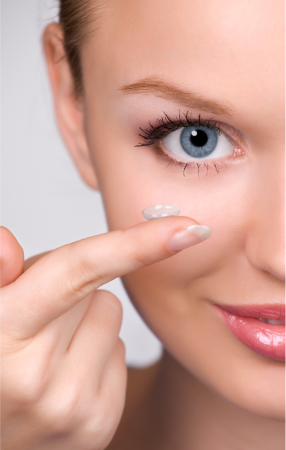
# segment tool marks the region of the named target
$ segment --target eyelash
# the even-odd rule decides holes
[[[211,119],[209,120],[201,120],[200,114],[196,120],[192,120],[191,115],[189,118],[189,113],[183,114],[184,118],[182,120],[180,112],[174,121],[163,111],[164,116],[156,120],[157,126],[152,125],[149,121],[149,128],[145,128],[139,127],[139,128],[143,134],[138,135],[145,141],[134,146],[137,147],[141,147],[155,145],[170,133],[180,128],[190,126],[199,126],[203,125],[216,130],[219,136],[222,132],[220,126],[224,125],[232,130],[232,134],[234,134],[237,141],[242,140],[239,132],[231,127]],[[213,166],[217,173],[219,173],[220,165],[226,166],[226,164],[222,161],[215,160],[211,162],[204,161],[203,163],[194,162],[186,163],[171,157],[166,153],[162,149],[160,146],[153,147],[158,155],[165,158],[168,162],[167,168],[170,165],[174,165],[183,168],[183,177],[187,168],[196,168],[200,178],[200,167],[204,166],[208,174],[209,167]],[[229,141],[235,145],[233,140],[225,131],[224,133]],[[242,155],[241,149],[237,149],[239,154]]]

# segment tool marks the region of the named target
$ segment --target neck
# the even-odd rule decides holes
[[[235,406],[219,396],[196,379],[188,372],[165,351],[156,378],[144,409],[141,414],[142,432],[142,440],[149,446],[143,448],[170,450],[176,448],[182,450],[189,449],[203,450],[211,448],[213,450],[270,450],[283,450],[285,445],[284,436],[284,423],[272,420],[254,415]]]

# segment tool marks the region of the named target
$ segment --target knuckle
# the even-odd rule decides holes
[[[146,260],[146,256],[144,252],[144,249],[142,245],[139,241],[134,241],[134,239],[130,240],[129,233],[129,229],[121,231],[123,232],[123,238],[125,237],[126,242],[124,246],[124,247],[128,253],[130,259],[139,268],[140,266],[144,267],[145,266],[149,264]]]
[[[75,395],[71,392],[69,393],[65,392],[65,395],[61,395],[60,399],[50,398],[46,401],[41,410],[41,414],[42,420],[45,425],[46,429],[50,435],[62,436],[67,434],[71,432],[77,425],[80,420],[80,414],[78,404],[78,400],[77,395]]]
[[[47,385],[48,379],[48,375],[47,364],[38,353],[31,356],[27,347],[23,352],[10,354],[9,356],[6,355],[5,359],[2,363],[2,390],[5,394],[16,407],[26,406],[25,407],[31,406],[39,402],[43,395]]]
[[[105,449],[114,435],[122,414],[123,409],[120,392],[109,389],[103,393],[98,392],[92,397],[87,389],[82,389],[82,385],[75,384],[67,389],[62,391],[60,398],[55,398],[55,394],[46,399],[45,403],[41,403],[42,408],[39,414],[41,418],[41,422],[45,427],[45,431],[50,438],[61,441],[73,435],[74,442],[80,441],[80,449],[83,450],[92,448],[101,449]],[[118,344],[120,348],[123,348],[122,344]]]
[[[151,247],[149,242],[143,239],[142,240],[142,236],[136,234],[136,236],[132,233],[130,228],[122,231],[122,232],[125,239],[124,248],[131,261],[133,262],[133,270],[143,268],[157,261],[157,259],[161,257],[165,254],[167,257],[167,251],[163,244],[161,243],[159,237],[155,244],[154,240],[154,245]]]
[[[84,434],[87,441],[92,440],[95,446],[94,448],[105,449],[108,445],[112,439],[115,433],[117,427],[119,423],[121,415],[118,417],[116,409],[114,407],[116,403],[116,399],[113,399],[113,403],[111,404],[107,401],[102,402],[96,405],[96,410],[92,412],[92,413],[89,419],[85,421],[84,426]]]
[[[98,284],[96,274],[96,267],[90,265],[87,260],[76,255],[79,253],[77,249],[78,245],[78,242],[75,242],[68,245],[65,250],[67,252],[66,259],[68,261],[72,261],[72,264],[69,266],[65,280],[64,293],[70,296],[77,296],[88,295],[90,292],[98,287]]]
[[[15,406],[20,407],[26,407],[31,406],[37,403],[41,398],[43,394],[44,389],[43,385],[37,376],[33,376],[29,377],[24,375],[25,376],[21,376],[17,375],[13,375],[9,376],[9,379],[2,377],[2,388],[3,390],[9,398],[9,399]]]
[[[68,272],[65,282],[64,290],[64,294],[68,296],[69,299],[70,295],[72,297],[77,296],[81,297],[83,295],[88,295],[89,289],[88,277],[83,268],[80,264],[77,265],[72,267]]]
[[[112,406],[108,405],[106,409],[106,401],[98,396],[93,400],[91,405],[90,392],[87,400],[86,395],[81,395],[76,388],[63,394],[60,399],[49,398],[48,405],[47,402],[43,405],[40,415],[42,424],[44,424],[48,436],[53,439],[62,440],[67,438],[72,435],[75,442],[80,439],[80,450],[89,449],[92,442],[92,448],[103,449],[108,445],[115,431]]]

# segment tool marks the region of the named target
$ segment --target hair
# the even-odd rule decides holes
[[[82,96],[84,91],[82,69],[80,52],[80,48],[83,43],[97,28],[97,21],[99,17],[99,11],[101,4],[101,0],[59,0],[59,22],[63,31],[63,43],[65,51],[70,67],[74,81],[75,91],[78,96]]]

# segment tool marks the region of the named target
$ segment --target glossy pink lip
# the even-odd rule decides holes
[[[265,319],[278,320],[285,323],[285,305],[259,305],[237,306],[214,305],[230,329],[237,338],[250,349],[263,356],[276,360],[285,361],[285,325],[279,324],[270,324],[257,320],[260,318]]]

